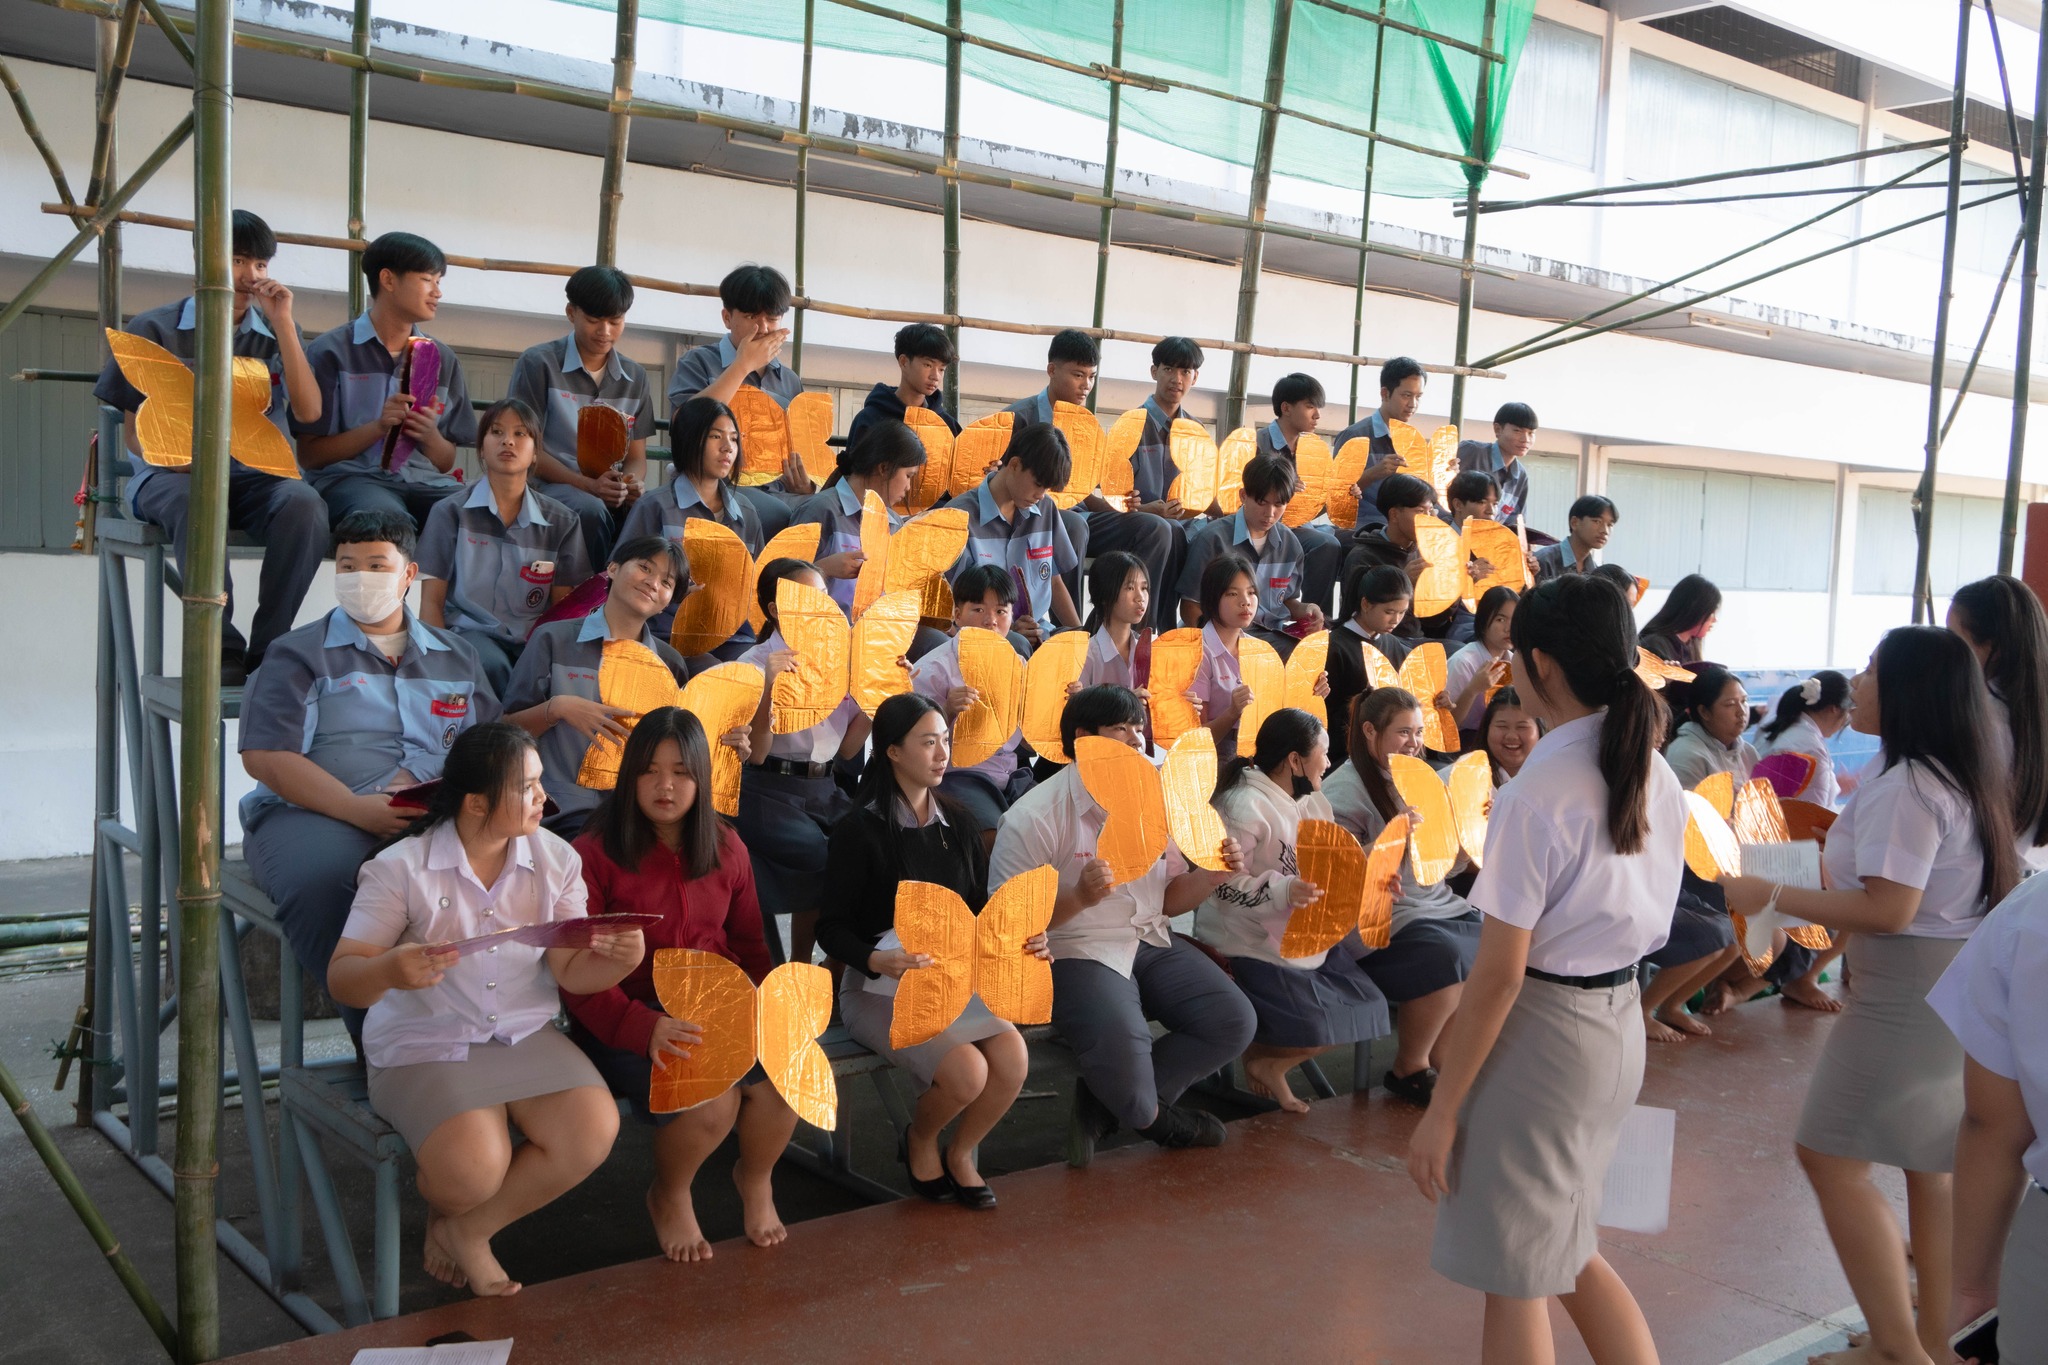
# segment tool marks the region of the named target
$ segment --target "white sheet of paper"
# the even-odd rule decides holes
[[[358,1351],[350,1365],[508,1365],[513,1339],[507,1338],[489,1341],[439,1344],[431,1347],[369,1348]]]
[[[1812,890],[1822,890],[1819,843],[1806,840],[1781,843],[1741,844],[1742,873],[1787,887]],[[1743,949],[1750,957],[1760,957],[1773,952],[1775,934],[1783,929],[1801,927],[1809,922],[1772,910],[1768,913],[1746,917]]]
[[[1606,1176],[1599,1219],[1600,1227],[1655,1236],[1667,1230],[1669,1221],[1676,1110],[1635,1105],[1622,1122],[1616,1150]]]

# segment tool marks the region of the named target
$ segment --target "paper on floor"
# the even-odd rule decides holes
[[[371,1348],[359,1350],[350,1365],[508,1365],[513,1340],[508,1338],[491,1341],[448,1343],[431,1346],[396,1348]]]
[[[1599,1217],[1600,1226],[1614,1230],[1652,1235],[1664,1233],[1669,1223],[1676,1110],[1635,1105],[1622,1122],[1616,1149],[1607,1173]]]

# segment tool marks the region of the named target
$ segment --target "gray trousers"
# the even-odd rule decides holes
[[[1150,513],[1105,511],[1086,513],[1087,554],[1097,557],[1116,550],[1135,554],[1144,564],[1151,583],[1152,624],[1162,631],[1177,626],[1178,603],[1173,588],[1179,577],[1186,550],[1186,538],[1180,524]],[[1075,595],[1076,608],[1086,614],[1079,595]],[[1107,605],[1090,602],[1089,607]]]
[[[416,530],[424,525],[435,504],[447,497],[463,490],[463,484],[452,483],[445,485],[408,482],[380,470],[352,473],[329,482],[320,491],[335,525],[350,513],[359,510],[390,512],[407,516],[414,522]]]
[[[282,478],[230,462],[227,524],[262,541],[265,548],[260,571],[258,604],[247,641],[233,626],[232,580],[222,626],[223,649],[245,653],[251,670],[274,639],[293,628],[296,614],[329,547],[328,510],[319,493],[301,480]],[[137,491],[134,499],[136,514],[169,534],[181,576],[186,574],[189,546],[188,529],[191,474],[188,470],[156,469]]]
[[[800,496],[778,492],[764,485],[738,486],[737,492],[756,513],[765,541],[789,526],[797,508],[808,495]]]
[[[577,516],[583,535],[584,543],[593,567],[601,571],[608,563],[618,530],[629,508],[620,508],[616,514],[602,498],[569,484],[543,481],[536,478],[533,482],[535,490],[562,504]]]
[[[523,649],[521,645],[516,645],[493,633],[469,628],[458,628],[454,632],[475,649],[482,671],[494,694],[501,698],[506,694],[512,672]]]
[[[276,905],[280,925],[299,963],[324,987],[329,965],[354,899],[358,871],[380,840],[354,826],[302,808],[287,805],[271,809],[244,838],[244,857],[258,886]],[[341,1014],[351,1034],[359,1037],[365,1011],[342,1006]]]
[[[1345,554],[1345,544],[1329,526],[1306,525],[1293,529],[1304,551],[1304,600],[1321,608],[1327,619],[1335,622],[1334,593]]]
[[[1064,958],[1052,962],[1054,985],[1052,1024],[1073,1048],[1080,1073],[1098,1099],[1125,1127],[1135,1130],[1152,1125],[1161,1106],[1174,1103],[1196,1080],[1216,1071],[1241,1054],[1253,1039],[1257,1023],[1253,1006],[1218,965],[1192,944],[1176,937],[1168,948],[1139,944],[1130,978],[1090,958]],[[1147,1019],[1157,1019],[1169,1032],[1154,1040]]]

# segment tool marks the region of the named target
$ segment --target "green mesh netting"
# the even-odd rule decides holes
[[[1124,67],[1134,72],[1190,82],[1254,99],[1264,98],[1273,0],[1124,0]],[[1379,132],[1423,147],[1462,153],[1469,145],[1480,58],[1390,29],[1378,68]],[[1285,106],[1362,129],[1370,122],[1378,25],[1302,0],[1296,0],[1289,34]],[[1081,65],[1110,63],[1114,0],[963,0],[966,32]],[[1121,126],[1171,145],[1247,167],[1253,162],[1260,110],[1181,89],[1156,92],[1124,87]],[[803,39],[803,0],[641,0],[641,17],[796,43]],[[1108,117],[1107,83],[969,45],[963,50],[966,75],[1097,118]],[[1281,121],[1273,163],[1278,174],[1353,188],[1362,186],[1368,145],[1365,139],[1289,117]],[[945,38],[901,23],[817,0],[814,39],[821,46],[944,64]],[[1464,166],[1381,144],[1376,157],[1374,192],[1413,197],[1460,195],[1467,189]],[[1508,60],[1494,66],[1485,139],[1489,160],[1497,142],[1515,67],[1533,15],[1535,0],[1496,0],[1494,45]],[[1484,0],[1388,0],[1388,17],[1476,44],[1482,37]],[[946,0],[888,0],[899,11],[944,23]],[[561,0],[611,11],[615,0]],[[1355,8],[1377,11],[1377,0],[1350,0]],[[1075,154],[1097,159],[1100,146],[1074,150]]]

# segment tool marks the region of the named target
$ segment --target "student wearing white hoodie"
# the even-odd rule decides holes
[[[1287,707],[1270,715],[1259,728],[1254,755],[1233,760],[1222,772],[1213,801],[1226,830],[1243,851],[1243,869],[1217,884],[1197,911],[1196,938],[1229,959],[1234,980],[1254,1006],[1259,1026],[1244,1057],[1248,1086],[1291,1112],[1307,1112],[1308,1106],[1289,1089],[1286,1072],[1331,1047],[1370,1040],[1390,1030],[1386,999],[1344,947],[1292,959],[1281,954],[1282,939],[1293,911],[1318,899],[1323,891],[1298,873],[1297,832],[1301,819],[1333,820],[1332,809],[1320,790],[1329,745],[1323,726],[1308,712]]]

